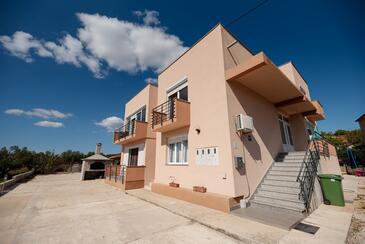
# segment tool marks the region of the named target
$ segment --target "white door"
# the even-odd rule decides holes
[[[291,129],[288,119],[280,115],[279,116],[279,123],[281,134],[283,147],[283,151],[285,152],[294,151],[294,147]]]

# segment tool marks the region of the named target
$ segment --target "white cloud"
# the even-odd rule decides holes
[[[16,31],[12,37],[6,36],[0,36],[0,42],[6,50],[10,52],[11,55],[15,56],[24,60],[27,62],[32,62],[33,60],[31,56],[31,50],[35,50],[36,54],[42,57],[51,57],[52,53],[45,49],[39,40],[35,39],[31,34],[21,31]]]
[[[134,11],[133,14],[142,19],[145,25],[156,25],[160,24],[160,22],[158,18],[160,13],[154,10],[145,10],[143,11]]]
[[[93,72],[95,77],[102,78],[103,76],[100,69],[100,62],[94,57],[85,53],[84,48],[81,42],[77,39],[68,34],[62,39],[58,42],[61,44],[57,44],[53,42],[49,42],[45,43],[45,47],[52,52],[57,63],[69,63],[79,67],[83,64],[92,72]]]
[[[5,111],[6,114],[18,116],[23,115],[25,111],[20,109],[9,109]]]
[[[6,114],[18,116],[24,115],[32,117],[36,117],[46,119],[63,119],[72,116],[72,114],[68,113],[66,114],[61,112],[57,110],[49,109],[51,110],[40,108],[34,108],[34,109],[27,111],[20,109],[9,109],[5,111]]]
[[[120,118],[115,116],[112,116],[104,119],[100,122],[94,123],[97,125],[105,128],[110,132],[114,130],[114,129],[119,127],[122,126],[123,122],[123,119]]]
[[[159,72],[179,56],[186,49],[178,37],[166,33],[164,28],[154,27],[135,24],[130,22],[104,16],[79,13],[77,14],[84,27],[79,30],[79,38],[90,52],[97,58],[106,62],[108,66],[119,71],[124,71],[132,73],[149,69]]]
[[[159,81],[155,78],[153,78],[149,77],[145,79],[145,82],[148,84],[157,84],[158,82]]]
[[[12,55],[29,62],[33,61],[33,54],[43,57],[49,57],[54,58],[56,62],[61,64],[66,63],[80,67],[84,65],[93,73],[96,78],[103,78],[107,73],[107,69],[114,69],[118,71],[123,71],[131,73],[143,72],[149,69],[159,73],[187,49],[179,38],[166,32],[167,28],[163,27],[156,27],[160,22],[158,18],[159,13],[156,11],[143,10],[145,11],[134,11],[135,14],[143,19],[144,24],[140,24],[108,17],[97,14],[78,13],[77,16],[81,22],[82,27],[78,29],[78,34],[77,38],[68,34],[56,42],[39,40],[35,38],[30,34],[22,31],[15,32],[12,37],[6,36],[0,36],[0,42],[5,49]]]
[[[42,127],[46,127],[59,128],[64,126],[63,123],[59,122],[45,121],[41,121],[34,123],[34,125]]]

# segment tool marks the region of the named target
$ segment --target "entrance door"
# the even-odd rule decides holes
[[[279,123],[281,134],[283,146],[283,151],[285,152],[294,151],[294,147],[291,129],[288,119],[281,115],[279,115]]]
[[[129,159],[128,166],[137,166],[138,164],[138,153],[139,149],[137,148],[133,148],[129,150]]]

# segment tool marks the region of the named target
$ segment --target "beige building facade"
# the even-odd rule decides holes
[[[152,131],[150,124],[150,114],[152,113],[152,109],[157,105],[157,88],[154,84],[149,84],[129,101],[125,106],[124,124],[114,132],[114,143],[121,145],[121,165],[124,167],[121,167],[122,172],[121,173],[122,183],[128,183],[123,188],[130,189],[145,187],[149,188],[154,178],[155,168],[156,137],[156,133]]]
[[[325,118],[323,108],[319,101],[311,99],[308,85],[292,62],[277,67],[263,52],[254,54],[250,51],[222,25],[219,24],[208,33],[162,72],[158,75],[158,85],[149,106],[148,113],[150,117],[149,134],[153,140],[154,152],[144,157],[145,161],[154,159],[155,170],[149,174],[153,180],[149,178],[147,182],[152,182],[152,191],[227,212],[240,205],[244,201],[259,199],[255,195],[264,182],[272,180],[270,176],[286,177],[299,189],[293,205],[290,199],[288,205],[294,209],[301,202],[295,200],[301,188],[293,175],[302,173],[301,164],[312,144],[316,122]],[[317,150],[322,152],[321,163],[332,157],[327,162],[334,166],[325,165],[324,169],[337,169],[338,162],[335,150],[329,150],[327,146]],[[147,102],[140,102],[143,96],[139,94],[126,105],[126,116],[130,114]],[[130,149],[139,145],[137,141],[123,144],[122,163],[128,162]],[[271,173],[274,164],[282,154],[287,157],[280,166],[285,170]],[[285,162],[299,172],[285,168]],[[279,187],[279,182],[273,182],[270,188]]]

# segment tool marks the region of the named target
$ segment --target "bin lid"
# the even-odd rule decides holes
[[[319,177],[322,179],[333,179],[341,181],[342,180],[342,176],[341,175],[329,174],[319,174]]]

